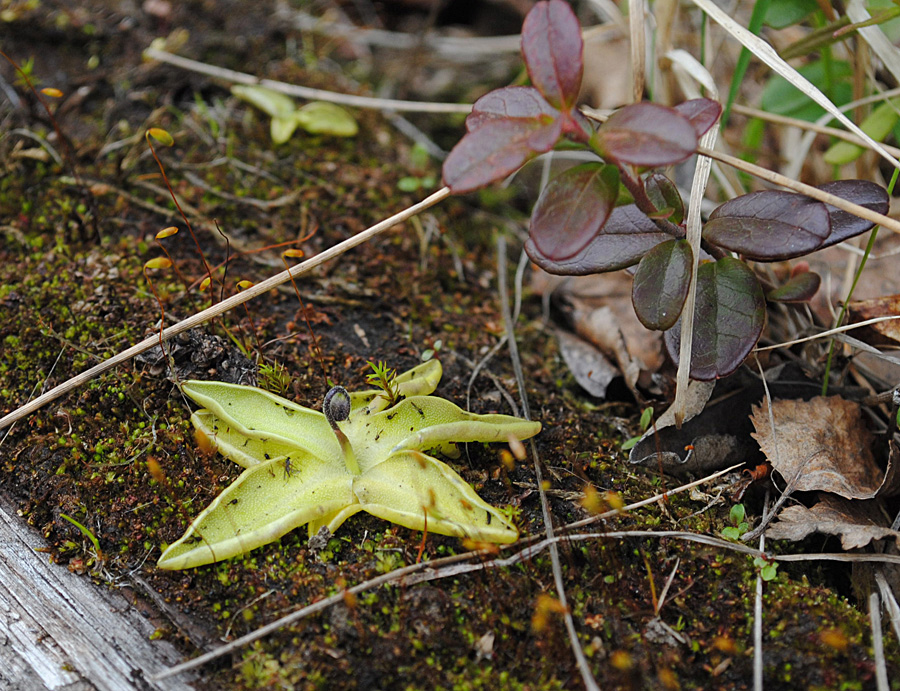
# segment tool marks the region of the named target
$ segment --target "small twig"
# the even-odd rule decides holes
[[[664,605],[668,592],[673,582],[680,564],[680,558],[678,558],[662,590],[659,595],[655,612],[656,616],[659,616],[661,610]]]
[[[500,233],[497,240],[498,264],[498,282],[501,306],[511,358],[522,405],[522,415],[527,420],[531,419],[529,406],[522,366],[517,347],[507,285],[507,265],[505,237]],[[585,686],[590,691],[599,690],[580,642],[571,612],[568,606],[558,549],[555,542],[550,545],[551,564],[556,588],[571,646]],[[532,438],[530,445],[536,481],[540,498],[546,536],[550,541],[555,536],[548,499],[544,490],[541,469],[536,446]]]
[[[263,78],[259,78],[253,75],[211,65],[175,55],[166,51],[148,47],[144,52],[145,57],[167,63],[177,67],[227,81],[232,83],[261,86],[287,95],[305,99],[323,101],[361,108],[410,112],[449,113],[468,113],[472,110],[470,104],[419,102],[358,96],[311,88]]]
[[[754,648],[753,671],[754,691],[763,691],[763,674],[764,668],[763,645],[763,578],[760,570],[756,577],[753,632],[754,638]],[[765,547],[765,533],[759,537],[759,551],[763,554]]]
[[[890,687],[887,674],[883,642],[883,636],[881,620],[881,604],[878,591],[874,589],[870,594],[868,599],[869,609],[869,615],[873,639],[872,640],[875,666],[876,684],[877,691],[889,691]]]
[[[816,123],[776,114],[758,109],[745,106],[736,103],[731,106],[733,112],[774,123],[826,135],[843,140],[861,147],[866,147],[866,143],[858,136],[843,129],[821,125]],[[883,144],[884,148],[894,156],[900,157],[900,148]],[[885,100],[885,94],[880,94],[878,98],[869,100]],[[899,95],[900,90],[895,90]]]
[[[347,239],[310,259],[259,283],[175,324],[158,334],[153,335],[97,365],[57,386],[0,419],[0,429],[4,428],[108,370],[157,345],[160,338],[167,340],[182,332],[189,330],[250,300],[293,278],[307,273],[322,264],[332,259],[445,199],[451,192],[445,187],[431,195],[424,200]]]
[[[849,324],[806,337],[769,346],[756,347],[753,352],[758,352],[783,348],[802,343],[829,337],[836,334],[878,323],[900,319],[900,315],[887,316],[874,318],[860,322]]]
[[[232,194],[223,190],[215,188],[207,183],[199,176],[185,169],[182,174],[193,185],[200,188],[213,195],[239,204],[243,204],[255,207],[264,211],[268,211],[274,208],[291,204],[295,202],[302,194],[299,190],[281,196],[272,200],[263,200],[252,197],[241,196]]]
[[[875,577],[881,596],[883,602],[889,614],[894,632],[899,642],[900,640],[900,607],[890,585],[886,579],[882,568],[875,568]]]

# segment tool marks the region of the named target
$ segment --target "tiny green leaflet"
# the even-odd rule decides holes
[[[434,450],[446,456],[458,455],[455,442],[490,442],[529,438],[541,431],[540,423],[500,414],[479,415],[466,412],[447,400],[432,395],[443,372],[439,361],[433,359],[397,376],[394,382],[402,399],[392,407],[381,389],[349,394],[348,414],[336,420],[258,388],[211,381],[184,381],[182,391],[202,407],[190,417],[200,439],[246,470],[195,519],[184,535],[165,550],[157,565],[164,569],[185,569],[224,560],[272,542],[306,523],[311,537],[326,526],[332,533],[357,512],[364,511],[409,528],[497,543],[509,543],[518,539],[518,531],[499,510],[486,503],[449,465],[425,453]]]

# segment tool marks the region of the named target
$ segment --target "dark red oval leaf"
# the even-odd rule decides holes
[[[663,331],[672,327],[680,316],[688,291],[692,269],[693,255],[689,242],[683,240],[670,240],[659,244],[644,255],[639,264],[633,280],[632,300],[636,315],[643,325],[649,329]]]
[[[674,109],[656,104],[644,102],[626,106],[612,114],[595,135],[604,152],[618,161],[641,166],[662,166],[677,163],[689,157],[697,147],[698,139],[693,125],[680,113]]]
[[[568,259],[555,261],[543,255],[530,237],[526,240],[525,249],[529,257],[539,266],[549,273],[559,275],[582,275],[607,272],[625,268],[638,262],[645,253],[661,242],[671,239],[670,235],[659,230],[651,220],[633,205],[614,208],[602,229],[583,249]]]
[[[471,112],[466,119],[466,127],[469,132],[474,131],[487,122],[502,119],[525,119],[530,120],[543,117],[558,118],[561,113],[549,104],[534,87],[515,86],[498,89],[486,94],[476,101]]]
[[[545,188],[533,209],[530,226],[530,236],[541,254],[551,260],[556,261],[568,259],[584,248],[606,223],[618,195],[619,183],[618,171],[614,166],[596,162],[575,166],[554,177]]]
[[[465,193],[502,179],[519,168],[530,159],[553,148],[561,133],[560,120],[534,119],[499,119],[486,122],[474,131],[467,133],[449,154],[443,165],[443,182],[455,194]]]
[[[882,214],[886,214],[889,208],[889,199],[887,191],[881,186],[869,181],[859,180],[840,180],[820,185],[819,189],[857,204]],[[831,222],[831,233],[822,245],[823,248],[833,245],[862,233],[873,227],[874,223],[827,204],[826,205]]]
[[[560,109],[569,110],[574,106],[580,89],[583,70],[583,43],[580,24],[569,4],[561,0],[540,1],[529,11],[522,28],[522,52],[531,82],[543,95],[550,104]]]
[[[694,128],[698,139],[710,129],[720,117],[722,112],[722,106],[717,102],[710,99],[701,98],[684,101],[673,108],[687,118]]]
[[[729,375],[741,365],[758,341],[765,323],[765,301],[762,289],[752,270],[743,262],[732,257],[726,257],[714,262],[704,263],[698,268],[697,288],[690,377],[697,380],[711,380]],[[681,320],[665,334],[664,339],[669,353],[676,365],[679,359]]]
[[[653,204],[661,213],[659,217],[666,218],[676,224],[683,222],[685,210],[683,200],[674,182],[661,173],[653,172],[645,179],[645,191]]]
[[[795,303],[807,302],[813,298],[820,287],[821,281],[819,274],[810,271],[806,271],[793,277],[784,284],[772,290],[766,296],[767,300],[774,302]]]
[[[759,261],[777,261],[805,255],[821,247],[832,230],[826,205],[799,194],[777,190],[768,190],[742,195],[725,203],[713,211],[703,231],[704,240],[728,250],[741,253],[747,258]]]

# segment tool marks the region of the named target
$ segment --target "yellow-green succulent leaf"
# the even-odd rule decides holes
[[[501,512],[481,499],[467,482],[444,463],[417,451],[401,451],[354,479],[353,490],[363,510],[378,517],[412,529],[496,543],[512,543],[518,538],[518,531]]]
[[[358,125],[354,117],[348,112],[336,104],[316,101],[305,105],[293,114],[295,123],[311,134],[325,134],[335,136],[352,137],[358,133]]]
[[[210,448],[245,468],[264,462],[273,458],[284,457],[291,458],[292,454],[298,454],[297,446],[278,442],[271,439],[264,441],[243,434],[231,427],[206,408],[192,413],[191,420],[197,434],[205,437]]]
[[[287,117],[273,117],[270,124],[270,135],[272,140],[275,145],[280,145],[289,141],[297,127],[297,122],[292,115]]]
[[[231,89],[232,94],[256,107],[274,118],[293,118],[293,114],[297,111],[295,103],[291,98],[284,94],[264,87],[251,85],[233,85]]]
[[[442,366],[440,361],[436,359],[431,359],[416,366],[411,369],[399,374],[395,377],[394,382],[397,386],[400,394],[405,397],[425,395],[433,393],[436,389],[442,376]]]
[[[498,442],[507,441],[511,436],[520,440],[527,439],[539,433],[541,429],[541,424],[506,415],[480,415],[468,414],[477,419],[471,419],[445,423],[412,432],[408,437],[401,441],[392,448],[392,453],[407,449],[424,450],[439,448],[442,442],[452,439],[458,442]]]
[[[276,540],[288,532],[320,517],[333,514],[356,502],[352,489],[352,478],[343,468],[307,455],[286,467],[283,459],[274,459],[247,469],[198,516],[180,539],[168,547],[159,559],[158,566],[164,569],[185,569],[211,563],[239,555]]]
[[[267,391],[258,388],[220,382],[190,380],[182,384],[183,392],[226,424],[230,430],[266,443],[286,444],[304,449],[316,457],[343,462],[339,444],[323,413],[303,407]]]
[[[900,99],[891,99],[874,109],[860,124],[860,128],[874,140],[880,142],[884,140],[900,119]],[[852,162],[861,156],[866,149],[861,146],[845,141],[839,141],[831,146],[824,154],[824,161],[830,165],[844,165]]]
[[[441,447],[448,442],[474,442],[506,441],[510,434],[520,439],[528,438],[540,432],[540,423],[526,421],[512,416],[495,414],[481,415],[466,412],[447,400],[431,396],[413,396],[380,413],[352,417],[341,425],[355,450],[360,469],[364,472],[386,458],[392,453],[404,449],[424,451]]]
[[[327,527],[333,535],[345,521],[363,509],[358,502],[311,521],[308,525],[308,533],[310,538],[317,534],[322,527]]]

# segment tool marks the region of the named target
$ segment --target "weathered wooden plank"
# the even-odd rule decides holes
[[[48,563],[47,557],[34,551],[43,545],[39,535],[20,520],[5,502],[0,499],[0,691],[81,690],[117,691],[158,689],[162,691],[180,691],[190,689],[184,680],[148,681],[150,674],[179,661],[181,656],[169,642],[149,640],[154,628],[119,592],[94,585],[89,579],[73,575],[64,567]]]

